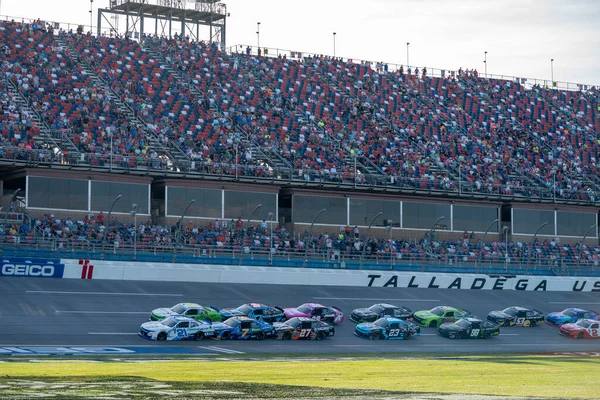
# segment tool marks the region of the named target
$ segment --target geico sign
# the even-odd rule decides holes
[[[9,276],[19,276],[46,277],[50,277],[54,276],[55,271],[55,267],[50,265],[31,265],[27,264],[23,265],[17,264],[4,264],[2,267],[2,275]]]

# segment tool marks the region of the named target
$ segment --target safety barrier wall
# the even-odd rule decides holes
[[[64,265],[64,278],[79,279],[125,280],[249,284],[370,287],[447,289],[470,290],[495,290],[600,292],[600,277],[559,277],[555,276],[495,275],[456,273],[426,273],[412,272],[358,271],[300,268],[257,267],[195,264],[182,264],[73,260],[61,260]]]

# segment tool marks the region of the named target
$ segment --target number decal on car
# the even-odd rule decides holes
[[[250,329],[242,329],[242,333],[241,337],[244,337],[249,333]]]
[[[391,329],[388,336],[391,337],[395,337],[399,336],[400,330],[401,329]]]
[[[309,336],[311,332],[311,329],[302,329],[300,332],[300,333],[299,337],[304,338],[310,337]]]
[[[594,337],[598,336],[598,329],[592,329],[590,330],[590,334],[593,338]]]
[[[516,324],[519,325],[520,325],[524,324],[525,320],[525,318],[517,318],[516,320]]]
[[[471,332],[471,337],[477,337],[479,335],[480,331],[480,329],[473,329]]]
[[[175,330],[177,331],[176,332],[177,336],[182,337],[186,337],[187,335],[187,330],[183,328],[179,328]]]

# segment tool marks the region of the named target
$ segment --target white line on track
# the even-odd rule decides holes
[[[319,300],[350,300],[373,301],[395,301],[418,302],[439,302],[442,300],[432,299],[421,299],[399,298],[394,299],[386,298],[364,298],[342,297],[314,297],[314,299]]]
[[[217,352],[225,353],[230,354],[246,354],[243,352],[214,346],[198,346],[198,348],[209,350]]]
[[[113,292],[86,292],[64,291],[51,291],[40,290],[36,291],[24,291],[27,293],[52,294],[58,294],[81,295],[104,295],[127,296],[152,296],[179,297],[183,297],[183,294],[154,293],[137,293],[131,292],[127,293]]]
[[[600,305],[600,302],[586,302],[573,301],[569,302],[549,302],[549,304],[565,304],[569,305],[578,304],[599,305]]]
[[[138,335],[138,333],[124,332],[88,332],[89,335]]]
[[[437,336],[439,335],[435,334],[422,333],[418,336]],[[520,334],[507,334],[501,333],[500,336],[520,336]]]
[[[107,314],[114,315],[112,314],[134,315],[142,315],[149,314],[149,312],[147,311],[69,311],[55,310],[56,313],[65,314]]]

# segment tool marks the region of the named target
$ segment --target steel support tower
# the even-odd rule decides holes
[[[144,35],[151,34],[171,38],[177,33],[196,41],[202,40],[201,27],[209,27],[209,33],[208,38],[211,43],[216,42],[224,49],[226,44],[226,20],[228,16],[226,5],[216,0],[110,0],[109,8],[98,8],[97,35],[103,34],[103,29],[110,28],[109,34],[120,34],[116,21],[115,16],[125,16],[125,33],[129,38],[138,39]],[[153,29],[148,30],[148,24],[154,24]]]

